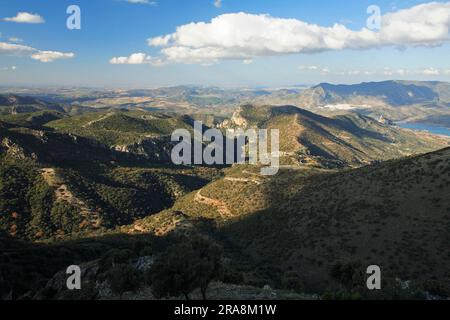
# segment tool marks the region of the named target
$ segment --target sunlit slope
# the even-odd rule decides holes
[[[0,122],[0,229],[17,238],[37,240],[50,239],[72,236],[87,236],[95,232],[106,231],[120,225],[132,223],[136,219],[156,213],[171,206],[176,199],[202,186],[211,179],[208,172],[215,173],[214,169],[178,168],[155,159],[144,158],[138,155],[115,151],[95,141],[69,134],[26,128]]]
[[[149,232],[160,236],[173,232],[187,232],[192,229],[199,228],[207,221],[216,227],[208,232],[219,235],[225,245],[245,256],[250,256],[255,266],[262,265],[280,272],[295,271],[311,288],[319,284],[325,290],[327,283],[331,285],[330,270],[335,264],[353,262],[367,265],[378,264],[387,275],[405,280],[430,280],[448,281],[450,262],[448,247],[450,239],[450,197],[450,148],[428,154],[396,160],[342,172],[304,169],[290,170],[283,169],[278,176],[263,178],[248,168],[232,168],[225,177],[179,199],[172,208],[153,216],[139,220],[122,230],[129,233]]]
[[[324,175],[305,185],[294,175],[288,186],[298,186],[297,191],[280,201],[270,193],[266,193],[267,201],[275,203],[272,207],[256,213],[229,226],[225,232],[231,240],[241,245],[243,250],[258,260],[264,261],[283,270],[297,270],[310,284],[328,279],[331,266],[341,261],[355,261],[367,266],[373,264],[381,266],[385,273],[406,280],[428,279],[449,280],[450,257],[448,244],[450,240],[450,148],[430,154],[402,160],[396,160],[351,171]]]
[[[280,148],[283,164],[294,165],[308,165],[331,167],[353,167],[371,163],[375,161],[385,160],[408,155],[424,153],[448,146],[449,141],[443,138],[401,129],[395,126],[379,122],[372,118],[354,114],[343,115],[329,118],[292,106],[284,106],[278,107],[245,105],[238,109],[230,121],[224,122],[223,127],[228,127],[280,129]]]
[[[178,116],[171,116],[155,113],[136,111],[110,111],[108,112],[99,112],[89,113],[52,122],[48,124],[48,126],[62,132],[67,132],[95,139],[108,145],[124,145],[138,142],[148,138],[152,138],[164,136],[170,136],[175,129],[191,129],[193,120],[188,117]]]

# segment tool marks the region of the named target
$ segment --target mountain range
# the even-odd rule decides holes
[[[325,115],[333,115],[338,113],[355,112],[377,118],[381,116],[392,121],[423,122],[449,127],[450,84],[446,82],[418,81],[392,81],[372,82],[348,85],[339,85],[324,83],[312,87],[298,86],[287,88],[264,88],[224,89],[212,87],[182,86],[155,89],[127,90],[75,89],[14,89],[15,94],[3,94],[0,100],[0,113],[15,113],[42,110],[43,101],[49,101],[47,107],[59,111],[64,110],[72,114],[98,109],[106,111],[112,109],[122,109],[173,112],[181,114],[203,114],[208,113],[224,118],[231,116],[235,107],[245,104],[270,105],[292,105]],[[2,89],[0,94],[9,91]]]
[[[416,132],[401,129],[397,126],[356,113],[351,113],[328,117],[292,106],[262,106],[244,105],[237,109],[231,118],[222,124],[221,128],[255,128],[278,129],[280,133],[280,140],[281,162],[286,165],[296,165],[305,164],[334,167],[359,166],[377,161],[400,157],[412,154],[412,150],[419,153],[437,149],[447,145],[447,140],[421,133],[419,138]]]
[[[445,119],[449,101],[447,83],[397,82],[342,86],[324,84],[304,90],[240,92],[225,112],[211,113],[220,103],[220,89],[190,88],[181,87],[120,93],[118,104],[93,106],[101,99],[113,99],[117,93],[88,92],[76,97],[80,104],[72,104],[67,96],[63,99],[52,94],[51,103],[37,96],[0,95],[0,297],[11,295],[17,298],[63,298],[68,293],[60,286],[61,272],[67,264],[80,263],[89,268],[89,297],[97,296],[110,285],[103,277],[114,268],[115,259],[136,265],[143,261],[155,261],[178,242],[199,236],[223,249],[224,270],[214,288],[222,298],[230,285],[258,296],[267,284],[284,297],[294,290],[293,297],[346,297],[350,294],[365,298],[421,297],[425,295],[448,296],[450,258],[446,245],[449,241],[450,138],[400,128],[386,115],[428,114],[435,119]],[[194,120],[202,120],[205,128],[280,129],[281,172],[274,176],[260,176],[259,165],[207,166],[175,166],[170,162],[171,133],[180,127],[192,132]],[[378,296],[355,284],[364,266],[378,264],[384,272],[386,289]],[[161,106],[122,104],[125,95],[148,99],[170,97],[170,110],[161,111]],[[208,93],[216,98],[202,106],[190,98]],[[296,105],[263,103],[284,96],[286,101],[297,101]],[[176,109],[175,96],[183,106]],[[190,107],[196,112],[184,114]],[[105,268],[104,261],[113,261]],[[143,291],[152,292],[151,285]]]

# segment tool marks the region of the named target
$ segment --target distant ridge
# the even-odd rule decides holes
[[[230,120],[223,123],[223,127],[262,128],[274,128],[280,130],[280,149],[283,163],[331,167],[348,167],[364,165],[376,161],[384,160],[418,153],[427,152],[448,146],[448,141],[428,135],[422,135],[387,124],[357,113],[353,113],[329,117],[321,115],[293,106],[257,106],[248,104],[240,107]]]
[[[350,85],[323,83],[306,90],[300,95],[300,99],[315,97],[316,105],[348,102],[366,99],[375,99],[383,103],[393,106],[400,106],[427,103],[449,102],[450,84],[445,82],[431,82],[409,81],[384,81],[382,82],[367,82]]]

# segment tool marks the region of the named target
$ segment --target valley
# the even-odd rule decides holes
[[[203,250],[220,265],[206,293],[213,297],[238,299],[264,297],[295,299],[355,298],[364,299],[423,298],[425,294],[448,297],[450,257],[448,250],[450,214],[450,138],[439,132],[404,129],[402,123],[428,122],[446,128],[450,99],[450,85],[446,83],[390,81],[349,86],[324,84],[308,88],[242,90],[198,87],[179,87],[141,90],[47,89],[14,89],[14,93],[0,94],[0,297],[19,299],[110,299],[116,297],[158,299],[158,279],[164,277],[165,259],[179,263],[184,256],[192,259]],[[260,174],[260,165],[176,165],[171,162],[172,132],[177,129],[194,130],[194,121],[203,121],[205,129],[278,129],[280,133],[280,166],[278,174],[266,177]],[[84,265],[88,290],[76,294],[64,288],[63,269],[72,264]],[[359,280],[365,266],[378,264],[385,273],[383,292],[369,292]],[[130,272],[140,279],[141,287],[123,291],[114,291],[114,272]],[[199,286],[188,293],[200,298],[204,293]],[[172,291],[166,298],[180,298],[187,293]]]

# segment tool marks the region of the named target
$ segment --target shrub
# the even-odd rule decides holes
[[[113,249],[109,251],[101,258],[101,259],[99,263],[99,270],[100,272],[104,272],[108,270],[116,265],[121,264],[127,264],[131,263],[132,260],[137,257],[133,251],[128,249]]]
[[[111,286],[113,293],[118,294],[121,300],[123,293],[130,291],[136,291],[141,285],[143,281],[142,273],[130,264],[119,264],[112,267],[108,272],[107,276]]]
[[[450,297],[450,289],[447,283],[440,282],[435,280],[430,280],[426,281],[420,286],[422,290],[431,294],[432,295],[438,296],[443,298],[447,298]]]
[[[330,271],[330,276],[341,284],[345,286],[346,288],[351,289],[359,287],[365,284],[363,268],[361,262],[336,262],[332,267]]]
[[[173,246],[164,254],[159,257],[151,269],[151,281],[153,285],[154,294],[158,297],[165,297],[183,295],[189,301],[189,295],[195,288],[200,288],[203,298],[206,299],[206,291],[208,286],[211,281],[218,277],[222,267],[222,249],[208,240],[200,237],[197,237],[186,242],[182,242]]]
[[[297,273],[293,272],[288,272],[282,275],[281,283],[282,289],[290,290],[294,291],[298,293],[302,293],[304,290],[304,286],[303,282]]]
[[[230,267],[226,267],[223,271],[222,276],[222,282],[230,284],[242,284],[244,281],[244,274],[238,270],[234,268]]]

